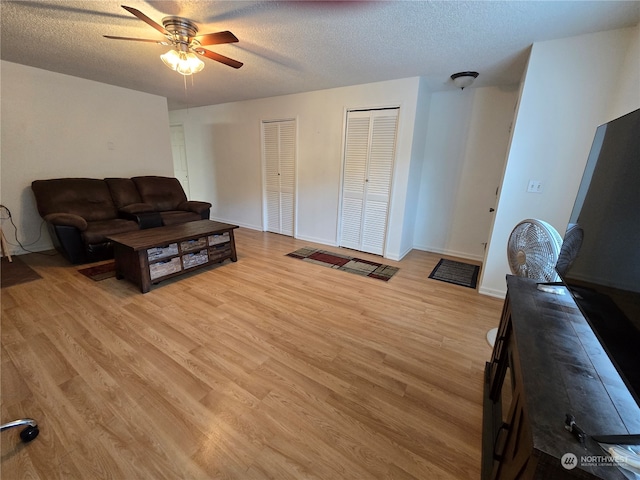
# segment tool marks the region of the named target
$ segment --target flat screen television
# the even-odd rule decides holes
[[[572,294],[577,304],[636,401],[640,406],[640,108],[598,127],[595,136],[569,222],[567,233],[578,226],[582,229],[583,239],[577,255],[570,265],[556,266],[562,280]]]

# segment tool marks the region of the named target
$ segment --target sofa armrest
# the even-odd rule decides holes
[[[86,230],[87,226],[87,221],[83,218],[79,216],[74,214],[64,213],[53,213],[45,216],[44,219],[47,222],[53,225],[64,226],[69,226],[74,227],[81,231]]]
[[[196,213],[201,214],[211,208],[212,204],[207,202],[193,201],[189,201],[185,202],[181,202],[178,206],[178,210],[189,211]]]

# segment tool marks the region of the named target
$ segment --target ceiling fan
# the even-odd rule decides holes
[[[229,31],[198,35],[197,25],[192,21],[183,17],[171,16],[163,18],[162,25],[157,23],[140,11],[134,8],[122,5],[123,8],[164,35],[166,39],[161,41],[157,40],[104,35],[104,37],[110,39],[156,43],[160,45],[171,46],[171,50],[161,56],[162,61],[170,68],[184,75],[189,75],[201,71],[205,64],[194,54],[211,59],[237,69],[241,67],[243,63],[225,56],[213,52],[201,47],[212,45],[238,42],[238,38]]]

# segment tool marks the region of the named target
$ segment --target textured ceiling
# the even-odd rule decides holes
[[[208,105],[408,77],[423,76],[433,90],[452,89],[449,74],[464,70],[475,70],[481,73],[474,86],[512,85],[518,82],[525,67],[528,48],[534,42],[632,26],[640,23],[640,1],[370,1],[366,2],[264,1],[149,1],[133,0],[111,1],[27,1],[15,2],[2,0],[0,4],[1,32],[1,59],[167,97],[170,109]],[[169,48],[150,43],[107,40],[102,35],[109,35],[163,40],[161,34],[123,9],[121,3],[136,8],[158,23],[167,15],[183,16],[196,22],[202,34],[230,29],[239,39],[239,43],[207,47],[214,51],[243,62],[244,66],[237,70],[207,59],[203,71],[187,79],[165,67],[158,57]]]

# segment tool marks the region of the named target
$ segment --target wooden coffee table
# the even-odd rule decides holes
[[[108,237],[114,244],[115,268],[117,279],[126,279],[139,286],[142,293],[148,293],[152,284],[229,259],[236,263],[237,257],[233,232],[239,226],[207,220],[201,220],[176,225],[146,229],[114,235]]]

